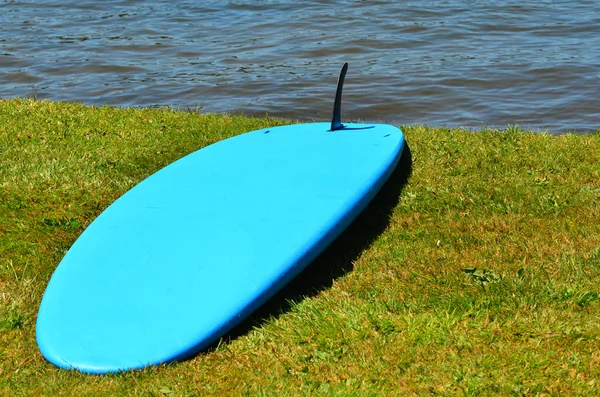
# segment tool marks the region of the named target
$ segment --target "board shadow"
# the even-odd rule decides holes
[[[412,153],[406,141],[402,155],[396,168],[380,191],[347,229],[309,265],[297,276],[251,315],[222,337],[220,341],[203,350],[204,353],[214,351],[216,347],[224,343],[228,343],[237,338],[246,334],[253,328],[263,326],[271,317],[276,317],[289,311],[293,303],[316,295],[332,286],[335,280],[353,270],[354,263],[365,249],[369,247],[387,228],[394,208],[398,203],[401,192],[407,183],[412,171]]]

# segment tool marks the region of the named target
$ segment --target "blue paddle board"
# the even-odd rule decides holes
[[[60,367],[95,374],[136,369],[186,358],[210,346],[261,305],[318,256],[352,221],[376,194],[398,163],[404,144],[403,134],[397,127],[381,124],[340,124],[334,115],[334,122],[293,125],[252,131],[211,145],[186,156],[145,179],[113,203],[90,224],[69,250],[56,269],[43,296],[37,319],[36,336],[40,351],[47,360]]]

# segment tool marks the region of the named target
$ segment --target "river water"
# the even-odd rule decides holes
[[[600,1],[573,0],[390,1],[247,1],[135,0],[109,1],[0,0],[0,98],[24,97],[120,106],[164,106],[210,112],[293,118],[300,120],[326,120],[330,118],[337,76],[343,61],[350,64],[344,91],[343,119],[438,126],[461,126],[477,130],[484,127],[506,127],[509,123],[552,133],[600,130]]]

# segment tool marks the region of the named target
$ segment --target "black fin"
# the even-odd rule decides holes
[[[345,76],[348,69],[348,64],[346,61],[343,65],[338,78],[336,93],[334,104],[333,115],[331,126],[331,131],[339,130],[344,128],[344,126],[341,122],[341,106],[342,92]]]

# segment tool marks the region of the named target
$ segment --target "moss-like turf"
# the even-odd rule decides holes
[[[185,362],[116,375],[88,376],[55,368],[42,358],[35,343],[35,317],[46,283],[65,252],[87,225],[108,205],[140,180],[184,155],[216,141],[255,129],[289,122],[279,120],[209,115],[165,109],[123,109],[17,99],[0,101],[0,395],[151,395],[155,396],[206,395],[405,395],[409,394],[594,395],[600,387],[600,134],[554,136],[527,132],[513,126],[504,131],[486,130],[477,133],[456,129],[403,126],[408,146],[400,168],[362,216],[302,275],[217,346]]]

